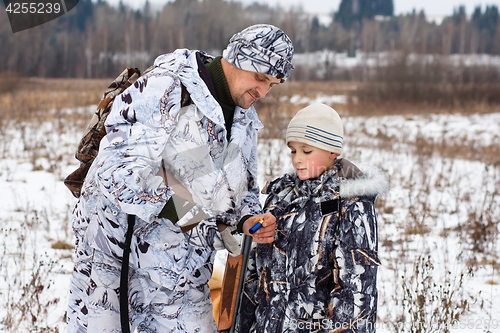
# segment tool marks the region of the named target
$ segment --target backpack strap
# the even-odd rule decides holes
[[[135,224],[135,215],[129,214],[128,217],[128,226],[127,231],[125,237],[125,244],[122,261],[122,266],[120,280],[120,290],[119,294],[120,308],[120,315],[122,331],[124,333],[130,333],[129,317],[128,306],[128,282],[129,262],[131,242],[133,233],[133,229]]]

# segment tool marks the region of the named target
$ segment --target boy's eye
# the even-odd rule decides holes
[[[304,151],[304,154],[309,154],[313,151]]]
[[[297,151],[291,150],[291,154],[295,154],[296,152]]]

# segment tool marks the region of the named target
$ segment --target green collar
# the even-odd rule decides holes
[[[220,104],[223,111],[227,133],[227,138],[229,142],[230,137],[233,118],[236,105],[232,99],[228,85],[222,68],[221,61],[222,56],[218,56],[209,63],[206,67],[210,74],[212,80],[214,84],[218,103]]]

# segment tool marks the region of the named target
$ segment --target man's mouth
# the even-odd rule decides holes
[[[249,90],[248,92],[250,96],[251,96],[254,101],[255,101],[260,97],[256,97],[256,95],[252,94]]]

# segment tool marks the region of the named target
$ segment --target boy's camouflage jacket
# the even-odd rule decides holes
[[[385,176],[373,168],[363,170],[366,174],[354,179],[339,177],[342,164],[337,162],[332,169],[328,170],[318,179],[301,181],[296,175],[286,174],[270,183],[263,191],[268,194],[264,209],[277,217],[277,231],[274,243],[257,245],[250,257],[239,322],[239,332],[329,332],[374,332],[377,306],[376,274],[379,263],[377,252],[377,218],[374,206],[376,196],[387,191],[388,182]]]

